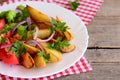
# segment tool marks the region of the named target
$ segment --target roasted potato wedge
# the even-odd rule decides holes
[[[67,53],[68,53],[74,50],[75,49],[75,45],[70,44],[70,45],[60,49],[62,51],[60,52]]]
[[[46,65],[46,61],[45,63],[44,57],[37,54],[36,54],[34,58],[35,66],[38,67],[45,67]]]
[[[46,54],[50,54],[50,60],[49,58],[50,62],[57,62],[61,60],[62,58],[62,53],[61,52],[54,49],[51,49],[47,48],[47,43],[41,43],[41,44],[43,47],[46,53]]]
[[[68,41],[72,40],[73,38],[73,37],[72,33],[68,30],[67,29],[64,33],[65,36]]]
[[[22,53],[20,59],[21,57],[21,63],[24,67],[28,68],[32,68],[34,65],[34,61],[32,57],[31,57],[29,53]]]
[[[29,13],[31,18],[36,25],[41,29],[42,28],[43,29],[48,28],[52,25],[51,24],[49,17],[41,12],[37,10],[32,7],[27,5],[27,9]]]
[[[50,35],[51,34],[49,29],[41,29],[40,31],[39,29],[38,36],[37,37],[41,39],[48,38]]]
[[[39,50],[39,49],[34,47],[27,44],[24,44],[24,45],[29,53],[32,54],[34,54],[38,52]]]

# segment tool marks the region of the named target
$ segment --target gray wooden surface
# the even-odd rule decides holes
[[[54,80],[120,80],[120,0],[104,0],[104,4],[102,5],[100,9],[95,16],[93,20],[89,25],[87,28],[88,28],[89,35],[90,37],[89,41],[89,45],[88,49],[85,54],[86,57],[92,66],[93,67],[93,71],[85,73],[78,74],[67,76],[61,77]],[[0,0],[0,2],[4,1],[6,0]]]

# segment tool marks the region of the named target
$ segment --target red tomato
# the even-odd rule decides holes
[[[5,49],[0,49],[0,59],[3,59],[4,54],[6,54],[6,53]]]
[[[0,30],[2,30],[4,28],[5,24],[5,19],[3,18],[4,19],[0,19]]]
[[[6,49],[0,49],[0,60],[1,58],[3,62],[7,64],[19,64],[19,62],[15,54],[16,53],[8,53],[4,50]],[[8,54],[9,54],[9,55],[8,56]]]
[[[9,64],[19,64],[19,62],[17,58],[15,53],[10,53],[10,55],[5,55],[3,58],[3,62]],[[8,54],[9,54],[9,53],[8,52]]]

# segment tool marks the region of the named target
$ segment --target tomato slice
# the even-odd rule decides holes
[[[5,19],[3,18],[1,19],[0,20],[0,30],[2,30],[4,28],[5,24]]]
[[[9,64],[19,64],[19,62],[17,58],[15,53],[10,53],[10,55],[5,55],[3,58],[3,62]],[[8,52],[8,54],[9,54],[9,53]]]
[[[17,58],[15,53],[11,52],[12,53],[8,53],[4,50],[6,49],[0,49],[0,58],[4,63],[9,64],[19,64],[18,58]],[[9,55],[8,56],[8,54],[9,54]]]
[[[5,49],[0,49],[0,59],[3,59],[4,54],[6,54],[6,53]]]

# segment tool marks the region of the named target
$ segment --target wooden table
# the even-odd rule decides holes
[[[119,80],[120,76],[120,0],[105,0],[103,5],[102,5],[100,10],[97,13],[95,17],[91,23],[89,24],[88,29],[89,34],[90,38],[89,41],[89,45],[88,49],[85,54],[86,57],[92,66],[93,67],[93,71],[85,73],[77,74],[75,75],[65,76],[54,80]],[[0,0],[0,2],[4,1],[6,0]]]

